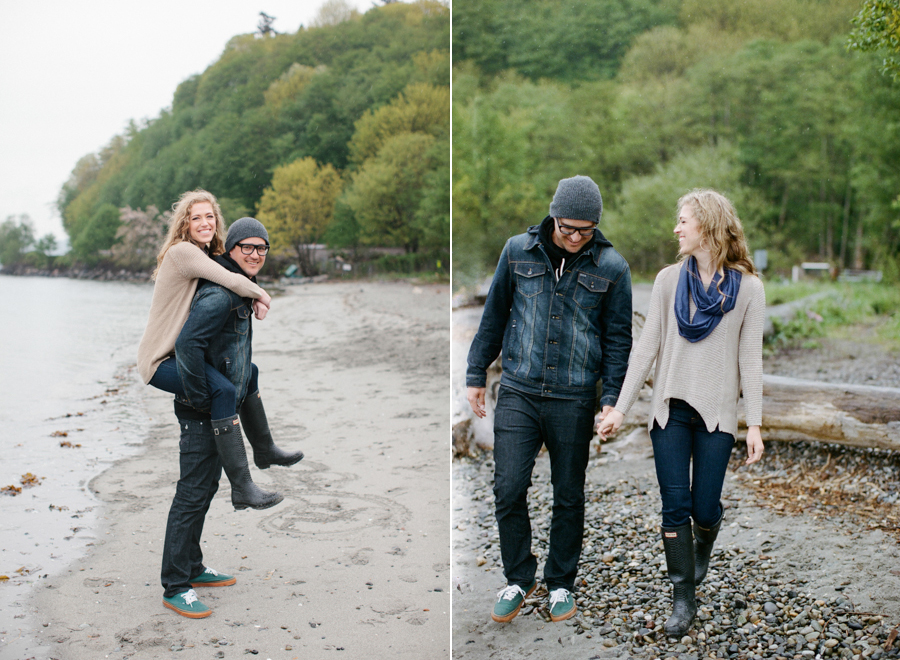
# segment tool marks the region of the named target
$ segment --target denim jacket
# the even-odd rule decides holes
[[[594,399],[598,380],[602,380],[601,405],[614,406],[622,385],[632,344],[632,289],[628,264],[597,229],[591,246],[579,255],[558,281],[539,235],[539,225],[534,225],[523,234],[510,238],[503,249],[487,298],[479,328],[468,353],[467,387],[485,387],[486,370],[503,350],[501,383],[526,393],[561,399]]]
[[[202,412],[209,413],[211,401],[205,373],[204,361],[208,363],[228,377],[236,388],[238,407],[245,397],[251,374],[251,341],[252,337],[251,310],[252,300],[243,298],[223,286],[202,279],[193,300],[189,316],[176,342],[175,350],[177,366],[186,394],[185,400],[176,397],[180,402]],[[215,260],[233,272],[243,273],[236,263],[225,257],[219,256]]]

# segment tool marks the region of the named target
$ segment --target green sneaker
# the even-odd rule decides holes
[[[236,577],[225,574],[221,574],[211,568],[207,567],[198,577],[192,579],[190,583],[192,587],[214,587],[229,586],[236,583]]]
[[[577,608],[574,599],[568,589],[560,588],[550,592],[550,614],[552,622],[559,622],[570,618],[576,614]]]
[[[197,596],[193,589],[178,594],[170,598],[163,597],[163,605],[183,616],[190,618],[204,618],[210,616],[212,611],[198,600]]]
[[[503,589],[498,594],[498,600],[493,609],[491,617],[494,621],[503,623],[508,622],[517,616],[525,599],[533,593],[536,587],[536,583],[534,579],[525,591],[518,585],[509,585]]]

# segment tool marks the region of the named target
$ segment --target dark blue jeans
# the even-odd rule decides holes
[[[678,527],[689,523],[692,518],[699,526],[709,529],[719,521],[723,512],[720,501],[724,479],[735,440],[733,435],[717,430],[708,432],[701,416],[695,409],[682,400],[672,399],[669,403],[669,419],[664,430],[655,421],[650,434],[653,444],[656,469],[662,502],[662,526],[667,527]]]
[[[211,404],[210,417],[214,420],[225,419],[237,414],[236,389],[228,378],[212,366],[206,362],[205,369],[207,384],[210,390]],[[175,358],[167,358],[158,367],[149,384],[161,390],[183,397],[185,392],[177,367]],[[251,364],[251,380],[246,392],[251,393],[256,392],[258,388],[258,370],[255,364]]]
[[[162,559],[161,581],[165,590],[164,597],[171,597],[190,589],[190,580],[198,576],[205,570],[200,544],[205,518],[212,500],[218,489],[221,467],[210,422],[180,419],[180,475],[175,494],[168,516]]]
[[[524,393],[501,385],[494,415],[494,455],[495,467],[494,484],[495,506],[505,576],[509,585],[515,584],[525,589],[536,577],[537,561],[531,550],[531,528],[527,502],[527,490],[532,484],[531,477],[536,458],[543,443],[547,446],[551,464],[551,480],[554,496],[548,556],[544,569],[544,580],[550,590],[564,588],[573,591],[582,546],[584,526],[584,482],[593,428],[593,401],[553,399]]]

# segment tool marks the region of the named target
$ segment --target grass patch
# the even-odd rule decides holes
[[[803,284],[766,285],[767,303],[771,305],[787,302],[822,291],[833,290],[838,295],[814,302],[809,309],[799,310],[794,318],[787,322],[774,321],[775,333],[766,340],[766,347],[769,352],[782,348],[816,346],[816,339],[825,338],[861,339],[875,341],[895,350],[900,349],[900,288],[894,285],[877,283],[801,283]]]

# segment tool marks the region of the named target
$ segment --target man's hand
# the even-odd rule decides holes
[[[600,414],[601,421],[597,426],[597,432],[602,442],[605,441],[616,433],[624,420],[624,415],[620,412],[611,406],[604,406]]]
[[[255,300],[252,304],[253,309],[255,317],[259,320],[263,320],[266,316],[267,312],[269,311],[269,307],[262,303],[261,300]]]
[[[761,457],[764,451],[764,447],[762,439],[760,426],[756,425],[748,428],[746,440],[748,455],[745,464],[749,465],[758,461]]]
[[[467,387],[467,399],[473,411],[477,417],[482,418],[486,417],[485,396],[486,388],[482,387]]]

